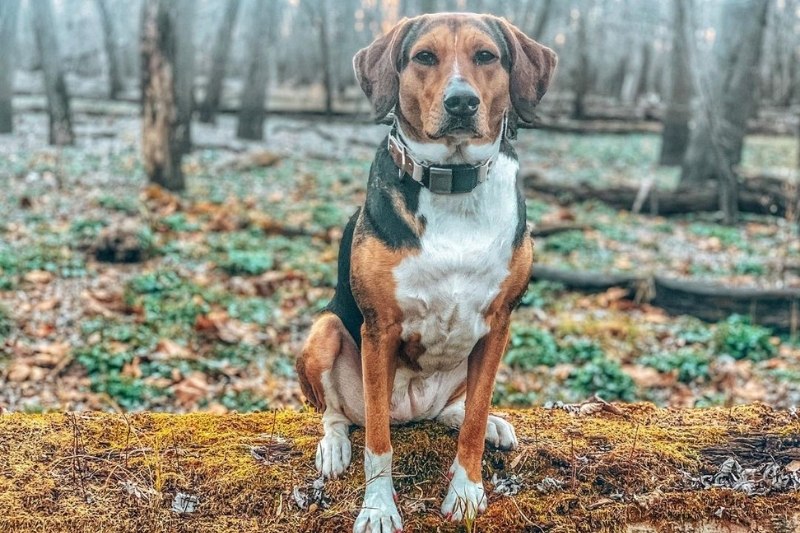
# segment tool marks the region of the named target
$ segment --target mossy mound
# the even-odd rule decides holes
[[[360,461],[364,431],[352,431],[355,462],[342,479],[327,481],[321,491],[315,489],[314,453],[321,429],[319,415],[307,412],[282,411],[247,415],[86,414],[0,415],[0,531],[292,531],[350,531],[360,502],[364,481]],[[728,457],[745,469],[762,473],[764,464],[790,478],[800,463],[800,420],[794,415],[759,405],[700,410],[662,410],[646,404],[632,404],[585,415],[572,414],[560,409],[536,409],[505,412],[520,437],[520,448],[513,452],[486,451],[484,472],[490,500],[488,511],[477,520],[472,531],[596,531],[703,530],[792,531],[799,527],[800,491],[785,485],[726,486]],[[455,432],[431,422],[393,429],[395,480],[406,531],[457,530],[441,518],[437,511],[446,488],[446,473],[455,452]],[[493,492],[492,478],[515,494],[507,497]],[[306,500],[306,509],[300,509],[296,500]]]

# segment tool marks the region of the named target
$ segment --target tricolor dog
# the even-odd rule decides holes
[[[473,518],[487,506],[480,470],[485,441],[508,451],[518,446],[514,428],[505,420],[489,413],[496,372],[507,344],[510,314],[527,287],[532,261],[532,243],[527,234],[524,199],[517,186],[518,160],[508,141],[520,119],[531,122],[535,107],[547,89],[557,61],[555,52],[532,40],[502,18],[486,15],[445,13],[405,19],[354,57],[354,67],[359,83],[381,118],[394,111],[395,127],[379,147],[370,172],[365,204],[346,225],[339,255],[338,285],[332,301],[315,323],[296,366],[304,394],[323,414],[324,435],[316,452],[316,466],[326,478],[341,475],[351,461],[350,425],[365,426],[364,464],[366,483],[363,505],[354,525],[354,532],[388,533],[402,529],[392,478],[391,425],[430,418],[461,430],[441,514],[454,521]]]

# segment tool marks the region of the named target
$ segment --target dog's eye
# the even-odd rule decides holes
[[[476,64],[487,64],[493,62],[497,57],[493,53],[486,50],[481,50],[476,53],[474,57]]]
[[[421,51],[412,58],[417,62],[424,65],[431,66],[437,64],[437,58],[432,52],[426,51]]]

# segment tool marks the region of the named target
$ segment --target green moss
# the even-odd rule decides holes
[[[351,530],[363,493],[364,481],[359,458],[364,445],[363,429],[351,432],[354,462],[341,478],[324,482],[331,508],[300,510],[293,502],[292,491],[306,491],[317,476],[313,464],[320,433],[320,417],[316,413],[286,411],[245,415],[85,414],[4,415],[0,420],[0,531],[103,531],[330,532]],[[735,448],[739,435],[800,435],[800,422],[783,413],[758,405],[706,410],[658,410],[648,405],[620,405],[621,416],[606,414],[578,417],[556,410],[535,409],[503,413],[516,428],[521,448],[511,453],[486,450],[483,470],[489,506],[474,524],[475,532],[500,532],[538,530],[596,532],[621,531],[644,524],[659,531],[714,531],[708,524],[731,528],[778,530],[793,517],[800,502],[800,493],[776,493],[752,498],[734,490],[691,490],[685,476],[717,470],[718,464],[704,450]],[[448,524],[436,511],[447,486],[446,472],[455,454],[455,432],[431,422],[393,428],[394,474],[399,506],[406,531],[463,531],[463,526]],[[523,481],[520,493],[510,498],[493,494],[490,478],[517,474]],[[197,511],[181,516],[169,510],[178,491],[199,497]],[[543,494],[534,488],[545,476],[560,479],[563,488]]]

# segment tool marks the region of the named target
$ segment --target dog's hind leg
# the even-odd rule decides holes
[[[316,450],[316,467],[325,478],[338,477],[349,466],[351,459],[351,444],[349,438],[349,427],[354,424],[363,423],[363,400],[360,355],[356,344],[338,316],[329,312],[323,314],[314,324],[296,366],[301,387],[308,401],[323,413],[322,419],[324,434]]]
[[[503,418],[497,415],[489,414],[486,430],[485,441],[489,444],[497,448],[504,450],[511,450],[516,449],[518,442],[513,425]],[[460,429],[463,423],[465,415],[465,395],[462,395],[448,404],[439,414],[435,420],[454,429]]]

